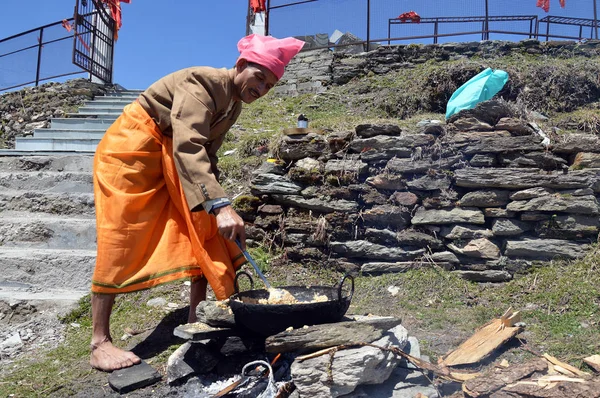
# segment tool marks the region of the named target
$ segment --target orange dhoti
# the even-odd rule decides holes
[[[190,213],[173,160],[172,138],[163,135],[153,120],[138,103],[126,106],[123,113],[108,130],[97,148],[94,160],[94,187],[97,227],[97,259],[92,281],[92,292],[113,294],[137,291],[180,279],[205,276],[218,299],[228,298],[234,291],[233,283],[236,271],[245,261],[240,249],[232,242],[225,239],[218,233],[216,218],[203,211]]]

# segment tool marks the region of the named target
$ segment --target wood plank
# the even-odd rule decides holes
[[[591,367],[597,372],[600,372],[600,355],[593,355],[583,359],[584,362]]]
[[[589,373],[582,371],[575,367],[563,362],[552,356],[546,353],[542,355],[544,358],[554,365],[556,370],[564,374],[561,370],[565,369],[570,372],[574,375],[585,377],[590,377],[591,375]]]
[[[463,343],[455,350],[446,355],[439,363],[448,366],[462,365],[476,363],[490,354],[500,346],[523,330],[521,326],[514,326],[520,319],[520,314],[509,309],[501,318],[494,319],[476,331],[476,333]]]

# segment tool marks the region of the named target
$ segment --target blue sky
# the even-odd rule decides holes
[[[218,67],[232,67],[237,57],[236,43],[245,33],[247,0],[173,0],[169,1],[149,0],[132,0],[131,4],[122,3],[123,24],[115,50],[114,82],[129,88],[143,89],[159,78],[175,70],[194,65],[206,65]],[[336,29],[354,34],[364,39],[366,35],[366,25],[364,19],[366,0],[324,0],[293,7],[273,10],[271,14],[271,34],[277,37],[323,33],[331,34]],[[485,0],[371,0],[371,39],[387,37],[388,19],[413,9],[423,17],[471,15],[484,15]],[[75,0],[1,0],[0,39],[72,16]],[[537,15],[541,18],[548,14],[535,6],[536,0],[489,0],[490,15]],[[593,18],[593,0],[566,0],[566,9],[559,8],[559,0],[550,0],[550,15]],[[433,34],[433,25],[392,25],[392,36]],[[7,86],[1,74],[23,69],[11,60],[7,66],[0,57],[0,87]],[[440,27],[440,33],[481,29],[480,24],[470,26],[446,25]],[[42,64],[51,65],[52,52],[49,45]],[[480,36],[443,39],[439,41],[479,40]],[[509,26],[514,30],[529,30],[529,25],[522,23]],[[298,0],[271,0],[272,7]],[[566,26],[566,33],[576,35],[579,28]],[[24,41],[29,45],[35,44],[36,38],[31,36]],[[517,37],[495,37],[491,39],[521,39]],[[64,34],[63,28],[57,28],[55,34]],[[508,28],[491,24],[490,29]],[[50,77],[52,68],[47,66],[45,71]],[[70,65],[70,59],[63,59],[64,65]],[[66,52],[71,44],[64,42]],[[35,71],[29,70],[27,74],[35,76]],[[432,43],[430,38],[421,42]],[[28,57],[36,56],[33,51]],[[65,67],[56,65],[57,70]],[[0,47],[0,53],[7,50]]]
[[[172,0],[168,1],[148,0],[132,0],[130,4],[122,3],[123,23],[115,49],[115,62],[114,81],[128,88],[145,88],[160,77],[178,69],[195,65],[206,65],[218,67],[231,67],[235,62],[238,54],[236,46],[238,40],[246,34],[246,2],[242,0]],[[67,18],[73,15],[75,0],[0,0],[0,39]]]

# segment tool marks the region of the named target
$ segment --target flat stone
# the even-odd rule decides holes
[[[454,208],[450,210],[426,210],[422,207],[420,207],[412,218],[411,222],[413,225],[428,224],[454,224],[459,223],[482,224],[486,223],[485,222],[484,216],[480,209],[470,209]]]
[[[162,377],[158,371],[153,368],[144,361],[131,367],[115,370],[109,375],[108,382],[111,387],[112,388],[119,393],[124,394],[134,390],[148,386],[160,381]]]
[[[460,205],[468,207],[496,207],[503,206],[507,204],[509,200],[509,192],[501,190],[481,190],[469,192],[463,196],[460,200]]]
[[[193,374],[202,374],[207,373],[214,369],[218,362],[218,358],[203,344],[197,343],[186,342],[177,349],[169,358],[167,362],[167,382],[170,384],[178,380]]]
[[[572,167],[573,169],[588,168],[600,168],[600,153],[579,152],[576,156],[573,162]]]
[[[493,221],[492,226],[492,231],[495,236],[514,236],[519,235],[525,232],[533,229],[533,225],[517,220],[510,219],[504,218],[500,218]]]
[[[195,323],[190,323],[177,326],[174,330],[173,334],[178,337],[192,341],[197,341],[215,338],[239,335],[239,331],[235,329],[214,327],[204,323],[197,322]]]
[[[510,240],[506,242],[505,255],[509,257],[542,260],[550,260],[554,258],[560,258],[575,259],[585,256],[589,248],[589,244],[582,244],[556,239],[524,239],[522,240]]]
[[[296,194],[301,193],[302,187],[294,182],[288,180],[286,177],[275,174],[261,174],[253,176],[251,183],[251,189],[260,194]]]
[[[596,197],[592,195],[572,197],[568,195],[552,195],[521,201],[513,201],[507,205],[507,210],[512,211],[533,211],[556,212],[574,213],[579,214],[594,215],[600,213],[600,208]]]
[[[388,190],[398,190],[406,188],[405,180],[401,176],[393,175],[378,175],[376,176],[368,177],[365,183],[377,189]]]
[[[395,136],[399,136],[402,131],[399,126],[395,125],[387,124],[363,124],[356,126],[355,131],[358,136],[362,138],[367,138],[380,135]]]
[[[536,187],[518,191],[511,194],[509,197],[512,200],[526,200],[540,197],[547,196],[554,193],[554,190],[549,189],[540,187]]]
[[[460,156],[456,156],[445,158],[441,158],[437,160],[418,160],[394,158],[388,161],[386,169],[395,173],[424,173],[431,169],[437,170],[444,169],[452,169],[459,164],[463,157],[459,155]]]
[[[509,211],[503,208],[486,208],[484,209],[483,209],[485,217],[488,218],[510,218],[515,217],[516,212]]]
[[[496,155],[494,154],[475,154],[468,163],[473,167],[492,167],[496,165],[497,163]]]
[[[390,196],[389,200],[393,203],[397,205],[410,207],[413,206],[419,202],[418,196],[411,192],[395,192]]]
[[[448,239],[453,240],[473,239],[478,238],[489,238],[493,237],[493,233],[490,229],[476,225],[454,225],[450,226],[445,226],[441,228],[440,233],[441,236]]]
[[[414,262],[411,261],[407,262],[372,262],[364,263],[361,267],[361,274],[376,275],[394,273],[400,273],[405,272],[410,269],[419,268],[418,264]]]
[[[548,172],[536,169],[514,168],[503,168],[499,169],[485,168],[465,168],[454,171],[455,182],[457,186],[469,188],[479,188],[486,187],[519,190],[536,187],[542,187],[558,189],[568,189],[589,188],[591,184],[598,181],[598,175],[590,170],[573,171],[566,174],[559,172]]]
[[[424,254],[426,249],[423,249],[408,251],[395,247],[389,247],[361,240],[352,240],[354,241],[338,242],[330,242],[330,249],[335,253],[348,258],[365,258],[371,260],[379,260],[387,262],[398,261],[405,261],[412,260]]]

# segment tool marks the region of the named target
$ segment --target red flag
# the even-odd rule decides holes
[[[72,26],[65,18],[62,22],[62,26],[70,33],[73,28]]]
[[[537,7],[541,7],[545,12],[549,12],[550,6],[550,0],[537,0],[537,4],[536,5]],[[559,0],[560,5],[563,9],[566,5],[566,0]]]

